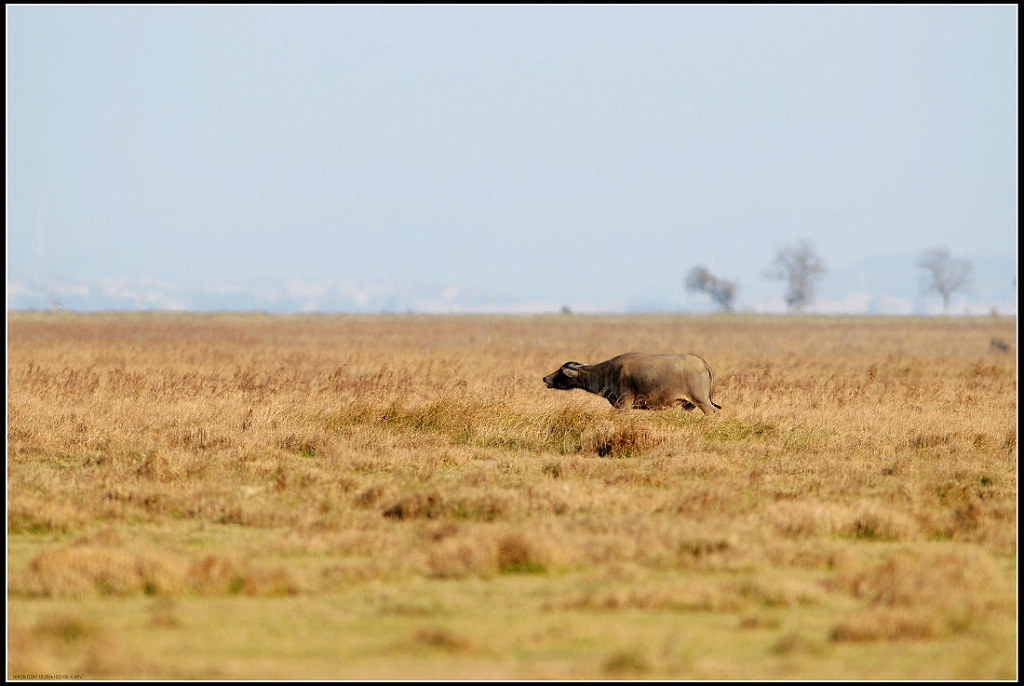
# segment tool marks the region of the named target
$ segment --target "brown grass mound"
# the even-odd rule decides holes
[[[117,596],[139,594],[167,596],[184,593],[261,595],[270,594],[292,594],[298,592],[298,585],[285,568],[268,569],[220,555],[210,554],[191,560],[175,555],[150,550],[136,551],[87,543],[44,551],[31,560],[26,570],[10,581],[9,592],[22,595],[57,597],[80,597],[93,594]]]
[[[1013,605],[1008,601],[1003,574],[992,558],[982,551],[971,553],[954,551],[925,554],[897,554],[874,566],[845,571],[829,580],[827,587],[844,591],[868,602],[867,606],[836,624],[830,634],[835,641],[891,640],[901,638],[933,638],[949,633],[959,633],[977,626],[992,612],[1013,612]]]

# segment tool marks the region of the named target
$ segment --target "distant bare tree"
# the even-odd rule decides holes
[[[685,280],[686,290],[705,293],[725,311],[732,312],[737,288],[735,282],[721,279],[715,276],[705,266],[695,266],[690,271]]]
[[[807,239],[801,239],[796,245],[779,248],[772,264],[766,273],[768,277],[787,281],[786,303],[790,310],[799,312],[814,299],[815,281],[826,272],[824,263]]]
[[[943,314],[948,313],[950,299],[953,293],[965,287],[970,279],[971,266],[968,261],[951,258],[948,251],[944,248],[935,248],[926,252],[919,260],[918,266],[926,271],[923,287],[924,292],[929,293],[934,292],[940,295],[943,301]]]

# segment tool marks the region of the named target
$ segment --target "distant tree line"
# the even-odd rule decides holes
[[[826,272],[826,265],[808,239],[802,239],[793,244],[777,248],[774,260],[763,274],[769,278],[780,280],[786,283],[785,300],[789,312],[800,312],[814,301],[816,284]],[[952,258],[946,248],[933,248],[922,255],[918,263],[919,267],[925,270],[925,278],[922,287],[924,293],[935,293],[943,299],[943,313],[948,313],[951,296],[970,282],[971,264],[966,260]],[[736,282],[716,276],[705,265],[697,265],[690,269],[685,278],[685,286],[688,291],[706,294],[711,301],[724,312],[734,311],[736,294],[738,289]]]

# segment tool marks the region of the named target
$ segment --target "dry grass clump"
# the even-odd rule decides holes
[[[384,517],[400,520],[420,518],[432,519],[445,517],[457,520],[494,521],[506,517],[516,505],[515,499],[500,492],[474,490],[465,490],[457,496],[443,496],[435,492],[425,493],[416,493],[403,497],[382,512]]]
[[[1016,604],[1011,602],[1004,573],[986,552],[977,550],[968,552],[957,551],[921,554],[897,554],[876,565],[844,570],[828,581],[827,586],[867,601],[867,606],[836,624],[831,631],[832,640],[840,641],[889,640],[908,638],[931,639],[949,633],[959,633],[980,627],[993,612],[1013,616]]]
[[[908,637],[935,651],[918,665],[953,659],[965,636],[987,652],[965,656],[956,673],[980,679],[1005,674],[1007,646],[989,627],[1013,623],[1017,542],[1017,359],[990,346],[994,337],[1015,349],[1015,321],[995,318],[783,317],[726,316],[480,317],[9,313],[7,418],[8,602],[16,614],[8,647],[19,670],[64,665],[115,678],[310,676],[318,679],[396,677],[358,656],[416,656],[401,664],[441,678],[727,678],[945,677],[920,670],[897,644]],[[699,353],[715,368],[720,412],[617,411],[595,394],[548,391],[540,379],[569,359],[592,363],[628,351]],[[228,621],[240,607],[253,614],[236,643],[202,634],[222,654],[180,658],[185,632],[225,624],[197,614],[208,606]],[[140,602],[174,602],[173,610],[144,612],[146,660],[123,647],[101,656],[106,640],[129,645],[141,622],[127,609]],[[69,642],[38,618],[44,605],[89,629]],[[338,638],[329,646],[299,621],[272,633],[285,615],[328,626]],[[379,627],[381,595],[417,612],[386,612],[387,629]],[[853,666],[837,674],[821,647],[830,646]],[[881,649],[868,660],[856,659],[868,642]],[[108,609],[97,617],[83,610],[97,601]]]
[[[135,550],[117,541],[105,545],[101,536],[98,543],[87,537],[71,545],[47,549],[35,556],[24,570],[9,580],[8,591],[20,595],[39,597],[127,596],[139,594],[158,596],[172,596],[186,593],[263,595],[268,594],[295,594],[299,589],[291,574],[282,567],[267,569],[252,563],[213,553],[192,557],[151,549]]]
[[[186,568],[173,558],[158,553],[150,552],[133,554],[125,550],[96,546],[73,546],[44,551],[31,561],[25,574],[10,584],[11,590],[28,595],[49,596],[80,596],[91,593],[106,595],[125,595],[138,593],[157,594],[176,593],[184,590]]]
[[[149,595],[171,595],[184,593],[261,595],[266,594],[293,594],[298,592],[298,586],[286,569],[280,567],[268,570],[234,559],[217,555],[207,555],[187,562],[172,556],[155,552],[130,553],[122,550],[91,547],[66,548],[43,552],[30,563],[27,576],[10,584],[10,591],[28,595],[77,597],[94,593],[102,595],[128,595],[142,593]]]
[[[426,572],[431,578],[462,578],[471,576],[489,578],[496,574],[542,574],[552,569],[559,556],[546,540],[538,540],[519,530],[502,528],[498,530],[476,528],[468,532],[446,536],[430,549],[427,557]]]
[[[580,452],[595,452],[599,457],[614,457],[625,458],[638,457],[646,453],[651,449],[667,442],[668,438],[665,434],[660,434],[655,430],[638,422],[634,422],[625,426],[617,426],[615,422],[605,421],[593,427],[589,427],[580,435]]]
[[[639,676],[649,673],[652,669],[652,665],[646,649],[638,647],[628,649],[616,650],[602,661],[602,670],[612,677]]]
[[[79,530],[89,521],[89,517],[65,501],[56,501],[50,498],[25,496],[8,505],[7,514],[7,534],[55,534],[60,533],[65,534]]]
[[[411,647],[416,648],[423,647],[453,653],[465,653],[474,651],[474,644],[470,639],[455,632],[445,627],[429,626],[417,629],[409,642]]]
[[[726,589],[716,586],[695,583],[684,587],[671,588],[625,585],[613,588],[602,587],[580,591],[550,602],[546,609],[561,611],[577,609],[596,610],[665,610],[675,612],[714,612],[737,611],[743,607],[744,603],[736,589]]]

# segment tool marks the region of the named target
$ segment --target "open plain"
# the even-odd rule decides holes
[[[1013,679],[1017,678],[1017,344],[1014,318],[826,317],[730,315],[536,316],[317,315],[11,312],[7,322],[7,679],[49,675],[102,679]],[[569,359],[589,364],[632,351],[699,353],[715,368],[718,412],[617,410],[595,394],[546,389],[540,379]]]

